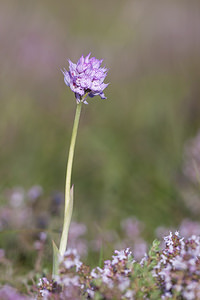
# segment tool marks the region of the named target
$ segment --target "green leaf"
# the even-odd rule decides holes
[[[65,214],[64,219],[63,229],[61,238],[59,251],[61,256],[63,256],[66,250],[68,237],[69,228],[71,220],[73,208],[73,197],[74,187],[73,185],[68,196],[69,198],[68,204],[65,210]]]
[[[58,277],[59,264],[59,260],[60,254],[58,249],[54,241],[52,239],[53,251],[53,267],[52,276],[54,279],[57,275]]]

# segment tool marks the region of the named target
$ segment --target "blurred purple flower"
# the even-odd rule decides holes
[[[0,287],[0,299],[11,300],[15,299],[16,300],[29,300],[27,299],[32,300],[30,299],[34,300],[32,299],[34,298],[26,296],[21,294],[14,288],[8,285],[3,285],[5,286]]]
[[[69,59],[69,72],[64,69],[62,70],[64,77],[65,84],[70,87],[75,94],[76,99],[78,103],[82,101],[83,103],[87,104],[86,100],[87,96],[93,97],[99,95],[102,99],[106,99],[105,95],[104,95],[103,91],[108,85],[103,82],[107,74],[107,70],[105,67],[101,68],[101,65],[103,60],[99,60],[94,57],[90,58],[90,52],[84,59],[83,54],[76,64],[72,63]]]
[[[41,196],[42,196],[43,192],[43,188],[41,186],[37,185],[33,186],[29,189],[29,190],[27,194],[28,198],[29,198],[30,202],[35,202],[35,200]]]
[[[25,196],[25,192],[23,188],[19,187],[17,187],[11,190],[10,200],[10,203],[13,208],[21,207],[23,204]]]
[[[183,171],[183,172],[186,177],[190,181],[195,184],[199,184],[200,180],[200,132],[198,132],[198,134],[193,138],[188,141],[185,146],[184,152]]]
[[[86,226],[84,224],[75,222],[72,222],[70,226],[69,233],[69,247],[77,249],[78,253],[82,256],[86,256],[88,253],[88,247],[87,242],[84,236],[86,234],[87,230]]]
[[[141,222],[134,217],[129,217],[121,222],[121,226],[127,237],[132,238],[138,238],[142,231],[144,226],[143,226],[142,222]]]
[[[5,256],[5,250],[0,248],[0,260],[4,258]]]

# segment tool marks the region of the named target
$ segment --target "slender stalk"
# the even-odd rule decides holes
[[[60,242],[59,252],[61,256],[63,256],[66,250],[67,244],[69,227],[70,223],[72,210],[72,206],[70,204],[71,198],[73,198],[72,194],[70,193],[71,185],[71,178],[73,161],[75,145],[76,141],[77,133],[79,122],[81,112],[82,102],[81,102],[77,104],[77,105],[74,122],[72,133],[70,146],[66,173],[65,194],[65,203],[64,218],[63,229]]]

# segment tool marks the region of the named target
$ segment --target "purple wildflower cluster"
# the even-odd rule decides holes
[[[111,260],[105,260],[103,268],[97,267],[91,270],[90,268],[80,261],[80,258],[75,250],[68,250],[60,264],[60,271],[57,282],[49,281],[45,278],[40,281],[39,288],[39,299],[66,299],[130,299],[182,299],[191,300],[200,299],[200,237],[194,235],[187,239],[182,238],[177,231],[172,235],[171,231],[170,234],[164,238],[165,246],[161,251],[158,246],[160,243],[155,241],[148,254],[146,254],[140,262],[135,261],[131,251],[128,248],[121,251],[116,251]]]
[[[59,293],[59,299],[82,299],[83,297],[86,299],[94,299],[98,294],[101,299],[121,299],[122,294],[125,299],[133,299],[134,292],[131,288],[131,283],[130,276],[133,265],[135,261],[129,248],[121,251],[115,251],[115,255],[113,255],[112,260],[108,260],[104,262],[104,268],[97,267],[90,271],[90,269],[80,261],[80,258],[76,251],[69,249],[65,254],[60,266],[60,273],[57,282],[57,293]],[[39,283],[39,299],[57,299],[53,288],[56,284],[51,281],[49,281],[44,277]],[[62,285],[62,291],[60,290]]]
[[[54,280],[48,274],[39,281],[39,285],[29,285],[28,295],[23,295],[12,287],[15,272],[13,264],[9,258],[13,250],[8,247],[0,250],[0,265],[2,272],[0,280],[8,284],[0,286],[0,299],[35,299],[37,293],[37,299],[109,299],[190,299],[200,299],[200,223],[185,219],[180,225],[179,229],[180,233],[170,234],[165,237],[161,250],[158,242],[154,244],[148,253],[146,244],[141,235],[145,225],[134,217],[129,217],[121,222],[121,229],[120,238],[116,231],[107,230],[90,241],[86,239],[87,228],[84,224],[72,222],[69,234],[69,248],[60,264],[58,277]],[[46,246],[49,241],[45,232],[49,225],[48,218],[56,221],[59,216],[64,197],[60,193],[48,198],[48,202],[45,208],[47,222],[42,218],[44,211],[36,209],[44,196],[42,188],[36,185],[27,191],[20,187],[6,190],[4,194],[6,201],[0,213],[0,231],[14,228],[19,230],[16,240],[11,243],[18,249],[18,253],[29,255],[31,251],[36,253],[33,269],[37,274],[42,272],[41,266],[45,257]],[[102,266],[98,266],[92,269],[81,260],[86,258],[89,250],[90,254],[100,250],[104,244],[104,257],[110,257],[109,248],[116,249],[111,259],[102,262]],[[161,227],[156,230],[159,238],[168,233],[169,229]],[[36,231],[32,231],[33,225]],[[20,231],[26,227],[27,230]]]
[[[170,233],[170,234],[164,238],[165,243],[165,247],[159,254],[159,259],[158,264],[154,268],[154,275],[157,279],[159,283],[162,293],[163,299],[186,299],[190,300],[195,299],[200,299],[200,237],[194,235],[186,240],[180,236],[178,232],[174,234]]]
[[[83,54],[76,64],[72,63],[69,59],[69,71],[65,70],[67,69],[62,70],[64,77],[65,84],[70,87],[70,88],[75,94],[76,99],[77,103],[82,102],[88,104],[86,100],[87,96],[92,97],[99,95],[103,99],[107,99],[102,91],[109,85],[104,83],[104,80],[107,75],[107,70],[105,67],[101,68],[101,65],[103,60],[99,60],[94,57],[90,58],[91,53],[89,53],[84,59]]]
[[[131,282],[130,277],[131,271],[135,262],[132,253],[128,247],[127,249],[119,251],[115,250],[113,257],[112,255],[112,260],[105,260],[103,268],[98,267],[92,270],[90,274],[92,281],[95,286],[94,289],[92,284],[87,290],[88,296],[94,296],[96,290],[106,299],[110,299],[112,294],[113,299],[117,299],[122,296],[126,299],[133,299],[134,292],[131,288]]]

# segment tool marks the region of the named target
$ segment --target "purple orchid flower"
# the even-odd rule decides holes
[[[106,99],[106,98],[103,92],[108,85],[103,82],[107,74],[107,70],[105,67],[101,68],[101,66],[103,60],[99,60],[94,57],[90,58],[91,53],[89,53],[84,59],[83,54],[76,64],[72,63],[69,59],[69,71],[63,68],[62,72],[64,75],[64,81],[66,85],[70,87],[70,88],[75,94],[76,99],[77,103],[84,102],[82,103],[88,104],[86,100],[87,96],[92,97],[99,95],[102,99]]]

